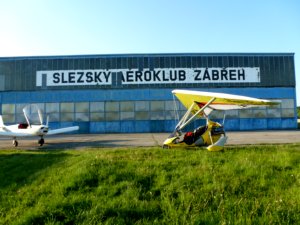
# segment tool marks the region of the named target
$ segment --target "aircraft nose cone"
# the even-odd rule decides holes
[[[47,133],[48,131],[48,127],[41,127],[42,134],[43,133]]]

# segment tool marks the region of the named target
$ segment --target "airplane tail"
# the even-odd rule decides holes
[[[3,120],[2,115],[0,115],[0,128],[5,127]]]

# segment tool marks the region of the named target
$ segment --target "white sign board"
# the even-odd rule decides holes
[[[151,70],[147,69],[140,70],[136,69],[122,69],[100,70],[69,70],[47,71],[37,71],[37,86],[42,86],[42,77],[46,75],[46,86],[65,86],[88,85],[112,85],[112,73],[121,73],[121,83],[134,85],[137,84],[152,84],[195,83],[247,83],[260,82],[260,68],[256,67],[231,67],[227,68],[160,68]]]
[[[37,76],[36,82],[36,86],[42,86],[42,77],[46,75],[46,86],[65,86],[88,85],[111,85],[112,83],[112,72],[107,70],[59,70],[55,71],[37,71],[36,78]]]

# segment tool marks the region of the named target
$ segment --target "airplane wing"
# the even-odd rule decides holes
[[[70,132],[75,131],[79,129],[79,126],[72,126],[74,127],[69,127],[57,129],[51,130],[48,131],[47,135],[53,135],[57,134]]]
[[[20,133],[8,131],[7,130],[2,128],[3,130],[0,131],[0,136],[13,137],[26,137],[33,136],[35,135],[24,133]]]
[[[221,110],[242,109],[251,107],[277,105],[281,101],[274,101],[268,100],[249,97],[222,93],[208,92],[197,91],[183,90],[173,90],[172,92],[180,101],[184,106],[188,109],[195,103],[194,107],[191,112],[196,112],[210,101],[214,99],[209,105],[210,110]]]

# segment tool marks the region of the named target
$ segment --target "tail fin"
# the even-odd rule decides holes
[[[0,128],[5,127],[5,124],[4,126],[2,115],[0,115]]]

